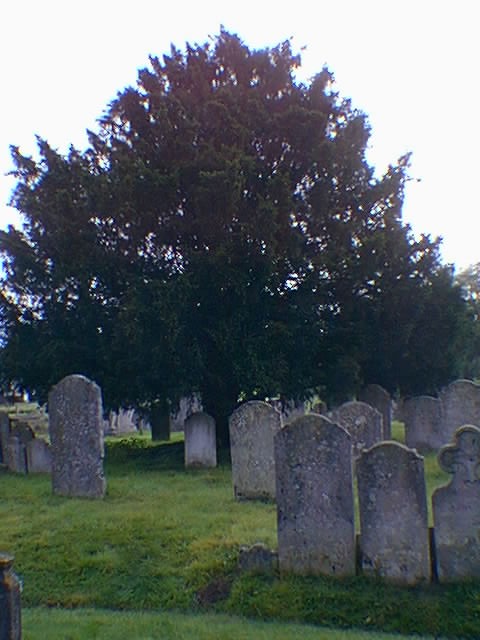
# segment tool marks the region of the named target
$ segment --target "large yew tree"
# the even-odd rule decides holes
[[[26,220],[22,231],[11,228],[0,236],[4,265],[2,315],[4,339],[2,369],[5,380],[12,380],[44,399],[50,386],[67,373],[81,372],[101,384],[106,406],[167,407],[186,392],[200,391],[207,411],[216,416],[222,442],[226,439],[226,419],[239,400],[278,395],[294,398],[319,389],[325,398],[345,399],[365,382],[377,382],[391,389],[431,387],[449,380],[457,366],[452,349],[463,304],[449,271],[440,264],[437,243],[424,236],[417,241],[400,217],[409,158],[403,158],[378,179],[364,157],[370,132],[366,117],[334,91],[332,74],[325,68],[306,85],[295,80],[300,61],[287,42],[271,49],[251,50],[236,36],[223,30],[213,41],[150,59],[150,68],[139,71],[138,86],[125,88],[107,108],[95,132],[89,132],[89,148],[62,156],[40,137],[38,159],[26,157],[12,147],[17,185],[12,202]],[[433,292],[439,292],[455,312],[446,312]],[[421,365],[420,377],[411,368]]]

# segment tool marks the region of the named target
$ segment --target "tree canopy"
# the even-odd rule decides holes
[[[2,375],[44,398],[50,386],[67,373],[82,372],[101,384],[106,405],[150,408],[157,403],[176,403],[182,394],[200,391],[206,408],[223,424],[239,399],[270,396],[299,397],[319,390],[323,397],[334,400],[350,397],[363,383],[374,382],[409,392],[449,381],[458,366],[454,350],[465,305],[450,269],[440,264],[438,239],[416,238],[402,220],[403,193],[408,176],[408,156],[391,165],[382,177],[377,178],[365,155],[370,133],[367,118],[335,91],[332,73],[324,68],[307,84],[295,79],[300,60],[287,41],[273,48],[252,51],[235,35],[223,30],[212,41],[150,59],[149,67],[139,71],[137,86],[122,90],[104,112],[86,150],[62,155],[38,137],[38,159],[27,157],[12,146],[17,184],[11,203],[24,215],[25,227],[0,233],[0,249],[4,260]]]

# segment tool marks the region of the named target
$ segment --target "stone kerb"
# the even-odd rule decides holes
[[[52,456],[52,486],[54,494],[76,497],[102,498],[105,494],[106,484],[103,467],[104,450],[101,391],[97,385],[82,375],[69,375],[52,388],[48,396],[49,428]]]
[[[185,467],[201,467],[209,468],[217,466],[216,443],[216,428],[215,421],[213,417],[204,412],[198,412],[189,416],[184,422],[185,456]]]
[[[399,443],[390,441],[380,443],[365,451],[356,461],[360,516],[360,561],[362,572],[366,575],[379,577],[393,583],[404,585],[413,585],[428,581],[430,577],[430,560],[426,492],[424,475],[423,456]]]
[[[430,451],[440,449],[445,443],[443,432],[442,403],[438,398],[427,396],[420,396],[407,399],[403,402],[402,414],[405,427],[405,440],[408,447],[417,449],[421,453],[426,453]]]
[[[377,384],[368,384],[361,392],[359,396],[359,400],[364,402],[375,408],[381,413],[383,420],[383,440],[389,440],[391,436],[392,408],[392,400],[390,394],[384,388]]]
[[[0,553],[0,640],[21,640],[22,635],[21,622],[21,589],[19,580],[12,569],[14,558],[8,554]]]
[[[468,424],[480,427],[480,385],[469,380],[461,379],[453,382],[442,390],[439,396],[442,402],[443,414],[443,444],[450,442],[458,428]]]
[[[346,430],[320,415],[310,414],[296,420],[283,428],[275,437],[275,459],[277,494],[277,513],[279,565],[281,572],[303,575],[328,575],[341,577],[355,575],[354,504],[352,482],[352,455],[351,437]]]
[[[472,425],[464,425],[455,432],[453,443],[443,447],[438,454],[438,459],[441,469],[453,475],[449,485],[438,488],[434,493],[432,498],[438,578],[440,582],[453,582],[480,578],[480,481],[479,477],[480,459],[480,429]]]
[[[332,421],[338,424],[348,431],[351,436],[354,455],[358,455],[364,448],[369,448],[382,440],[383,430],[383,422],[381,413],[371,406],[363,402],[354,401],[344,403],[344,404],[332,411],[331,417]]]
[[[281,427],[281,417],[279,412],[265,402],[259,401],[250,401],[239,406],[230,417],[229,422],[232,468],[232,476],[235,499],[275,499],[275,472],[274,449],[274,437]]]

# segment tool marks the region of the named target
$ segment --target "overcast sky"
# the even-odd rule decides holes
[[[368,115],[372,131],[369,159],[380,174],[407,151],[412,151],[412,179],[407,191],[403,217],[417,233],[443,236],[443,259],[461,269],[480,260],[479,240],[480,222],[478,153],[480,148],[479,87],[480,38],[475,0],[408,0],[321,0],[293,3],[270,2],[266,0],[180,2],[104,0],[73,2],[62,0],[8,0],[0,5],[0,227],[19,222],[14,210],[6,206],[15,181],[3,175],[12,168],[9,144],[19,145],[23,153],[34,154],[36,133],[64,153],[71,143],[82,149],[86,144],[86,128],[95,129],[97,119],[117,92],[136,81],[138,68],[148,65],[148,55],[168,53],[171,43],[182,49],[187,42],[202,43],[219,32],[220,25],[240,36],[250,48],[272,46],[291,37],[294,51],[306,47],[302,54],[302,79],[311,77],[326,64],[335,75],[337,90]]]

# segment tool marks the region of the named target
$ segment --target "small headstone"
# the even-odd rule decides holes
[[[426,492],[424,475],[423,458],[416,452],[399,443],[390,441],[380,443],[363,452],[356,461],[359,501],[361,535],[360,542],[361,570],[366,575],[375,576],[400,585],[413,585],[430,580],[430,563]]]
[[[52,467],[52,458],[49,444],[41,438],[35,438],[29,442],[26,446],[27,469],[29,473],[51,473]]]
[[[377,384],[368,384],[361,392],[359,396],[359,400],[364,402],[375,408],[381,413],[383,420],[383,440],[391,439],[392,406],[392,399],[389,393],[384,388]]]
[[[241,547],[240,552],[238,566],[241,572],[249,572],[257,574],[266,574],[271,573],[277,569],[278,565],[278,553],[270,549],[265,545],[261,543],[257,543],[249,547]]]
[[[214,418],[203,412],[199,412],[193,414],[185,420],[184,424],[185,452],[185,467],[216,467],[217,463],[216,446],[216,428]]]
[[[26,474],[27,472],[26,447],[19,437],[10,435],[7,446],[7,450],[8,470],[14,473]]]
[[[354,501],[353,497],[352,474],[351,438],[347,431],[324,417],[316,414],[309,414],[296,420],[283,428],[275,437],[275,458],[277,489],[277,513],[279,566],[281,572],[302,575],[312,575],[351,576],[355,574]]]
[[[346,429],[351,436],[354,455],[358,455],[364,448],[369,448],[382,440],[383,430],[383,422],[381,413],[370,405],[363,402],[351,401],[343,404],[331,412],[331,420]]]
[[[452,440],[457,429],[462,426],[468,424],[480,427],[480,385],[469,380],[461,379],[453,382],[440,392],[439,397],[442,402],[443,414],[443,444],[450,442]]]
[[[236,499],[275,499],[275,472],[274,449],[274,437],[281,427],[281,417],[279,412],[265,402],[259,401],[250,401],[239,406],[230,417],[229,422],[233,486]]]
[[[4,411],[0,411],[0,463],[7,464],[7,447],[8,441],[10,434],[10,422],[8,414]]]
[[[480,579],[480,481],[479,477],[480,461],[480,429],[470,424],[457,429],[452,443],[442,448],[437,456],[441,469],[453,475],[450,484],[439,488],[435,491],[432,498],[438,578],[441,583]]]
[[[67,496],[101,498],[105,496],[106,484],[103,467],[104,447],[102,417],[102,403],[100,387],[82,375],[69,375],[50,390],[48,401],[49,417],[49,427],[52,457],[52,487],[55,494]]]
[[[433,450],[437,450],[445,444],[442,421],[442,402],[437,398],[426,396],[419,396],[406,399],[403,404],[402,416],[405,426],[405,439],[407,447],[416,449],[421,453],[426,453]]]
[[[12,569],[14,558],[8,554],[0,553],[0,640],[21,640],[22,635],[21,622],[21,586],[19,581]]]

